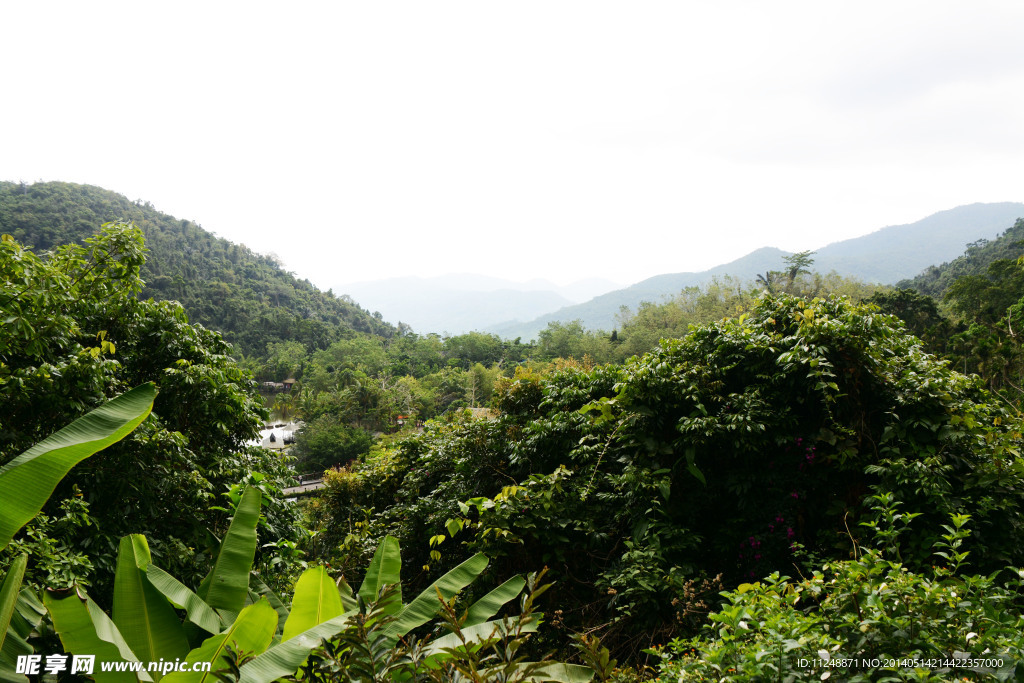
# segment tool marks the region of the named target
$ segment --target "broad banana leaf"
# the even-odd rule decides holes
[[[545,663],[525,680],[541,683],[589,683],[595,674],[591,668],[585,666],[558,662]],[[528,666],[529,662],[523,665]]]
[[[185,657],[189,650],[184,631],[172,604],[150,583],[145,572],[152,561],[146,537],[135,534],[121,538],[114,587],[113,620],[134,654],[144,661],[172,660]],[[152,675],[156,681],[162,676],[157,672]]]
[[[380,590],[387,585],[398,585],[399,589],[394,600],[383,610],[386,614],[396,614],[401,610],[402,600],[400,582],[401,557],[398,539],[389,535],[378,545],[359,591],[359,596],[367,603],[376,601]]]
[[[144,670],[136,674],[129,671],[103,671],[100,662],[140,662],[127,644],[114,623],[80,588],[74,587],[65,591],[47,591],[44,595],[44,603],[51,616],[52,621],[66,652],[81,655],[95,655],[96,659],[93,676],[97,683],[113,683],[117,682],[132,683],[139,680],[152,681],[152,677]]]
[[[0,535],[0,549],[6,547],[16,532],[37,514],[53,492],[57,484],[77,463],[125,437],[149,415],[157,392],[153,384],[149,383],[132,389],[85,415],[31,448],[0,468]]]
[[[242,666],[239,683],[267,683],[294,674],[309,655],[313,648],[317,647],[323,639],[332,637],[344,629],[354,612],[346,613],[324,622],[270,648]]]
[[[197,595],[172,576],[155,565],[149,564],[146,570],[146,574],[152,586],[167,598],[174,606],[185,610],[188,620],[210,634],[220,633],[224,625],[217,613]]]
[[[255,554],[257,542],[256,529],[260,513],[261,493],[257,488],[247,487],[242,495],[227,533],[222,541],[216,562],[208,578],[200,588],[199,594],[210,607],[238,614],[243,608],[248,594],[249,576]]]
[[[32,654],[33,648],[27,641],[34,630],[38,628],[46,613],[46,608],[30,588],[24,586],[18,596],[14,613],[9,624],[3,645],[0,649],[0,681],[14,683],[28,683],[28,677],[16,672],[17,656]]]
[[[336,583],[338,587],[343,607],[345,612],[356,610],[358,609],[358,604],[356,600],[353,596],[353,591],[343,577],[340,577]]]
[[[403,608],[396,618],[385,630],[384,636],[395,641],[402,636],[432,619],[439,612],[438,589],[445,600],[449,600],[477,577],[490,562],[486,555],[478,553],[451,570],[429,586],[410,603]]]
[[[475,602],[469,609],[462,627],[467,627],[483,623],[495,616],[504,605],[517,597],[525,585],[525,580],[520,574],[508,580]]]
[[[186,665],[192,665],[202,662],[211,662],[211,670],[207,672],[185,671],[175,671],[162,678],[163,683],[212,683],[218,680],[213,674],[226,667],[225,655],[227,646],[231,646],[238,652],[250,652],[256,655],[263,653],[271,643],[276,629],[278,617],[276,612],[265,599],[243,609],[237,618],[225,632],[206,639],[200,647],[191,651],[186,658]]]
[[[45,614],[45,608],[30,589],[25,586],[15,598],[14,609],[5,632],[5,637],[0,650],[0,683],[29,683],[26,675],[16,673],[17,656],[33,654],[33,647],[26,641],[38,626]],[[8,575],[17,570],[13,565]]]
[[[251,573],[250,577],[249,604],[257,602],[261,597],[265,597],[278,614],[278,634],[282,631],[285,623],[289,615],[289,609],[280,598],[256,573]]]
[[[282,638],[285,641],[319,624],[341,615],[344,611],[338,587],[322,566],[308,569],[301,575],[296,585],[289,617],[284,626]]]
[[[17,603],[19,591],[27,565],[28,555],[23,553],[12,563],[0,587],[0,649],[1,651]]]

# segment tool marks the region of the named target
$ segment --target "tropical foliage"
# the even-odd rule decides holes
[[[0,552],[7,548],[16,534],[39,512],[60,481],[75,465],[124,438],[150,415],[156,393],[153,385],[142,385],[108,402],[40,442],[0,468],[0,498],[5,502],[0,511]],[[4,575],[0,575],[0,680],[28,680],[15,674],[17,657],[32,653],[33,649],[28,641],[40,626],[44,611],[35,591],[29,587],[21,588],[29,562],[29,552],[18,552]]]
[[[700,621],[715,599],[716,587],[751,580],[807,562],[845,558],[850,546],[846,529],[867,518],[863,502],[872,493],[892,493],[921,516],[919,534],[901,540],[900,551],[908,568],[927,567],[950,514],[972,514],[975,567],[986,572],[1020,562],[1022,468],[1017,457],[1020,429],[1016,415],[988,397],[978,380],[957,374],[931,356],[893,318],[840,299],[807,299],[765,296],[750,315],[703,326],[619,367],[569,364],[546,376],[522,371],[499,391],[497,420],[433,423],[422,435],[378,451],[328,478],[327,492],[309,508],[314,526],[327,536],[333,562],[345,567],[365,559],[372,538],[388,532],[413,548],[406,565],[440,572],[470,551],[483,551],[513,572],[536,560],[545,563],[559,582],[562,620],[577,631],[607,621],[606,641],[627,656]],[[427,534],[431,543],[411,546]]]
[[[0,463],[5,463],[46,435],[133,386],[151,381],[160,391],[151,418],[125,440],[109,448],[103,459],[86,461],[60,482],[38,523],[50,525],[46,535],[34,525],[25,532],[26,542],[54,540],[67,557],[88,557],[88,562],[71,563],[82,572],[69,578],[92,584],[99,595],[109,596],[118,539],[129,532],[145,532],[153,541],[153,552],[177,572],[192,579],[203,573],[210,531],[224,528],[224,514],[216,509],[228,488],[258,471],[267,477],[265,487],[280,487],[289,475],[284,463],[266,451],[248,446],[258,437],[264,411],[253,381],[229,358],[230,349],[219,334],[189,323],[179,304],[138,299],[145,251],[140,232],[128,224],[111,224],[81,245],[66,245],[40,257],[7,236],[0,240],[0,304],[5,312],[0,332],[0,398],[4,405],[0,435]],[[276,500],[262,531],[266,542],[296,537],[294,513]],[[75,528],[89,526],[88,534]]]
[[[96,654],[108,661],[209,663],[210,671],[109,672],[97,678],[246,681],[351,680],[616,680],[655,676],[677,680],[843,678],[933,680],[953,672],[869,664],[854,672],[828,661],[998,654],[1007,664],[956,675],[1013,679],[1021,659],[1024,463],[1020,455],[1024,270],[1015,259],[998,260],[948,286],[941,303],[909,290],[880,290],[841,277],[811,273],[811,253],[796,254],[752,284],[725,279],[623,315],[615,332],[553,323],[534,346],[478,333],[448,337],[415,334],[406,327],[360,331],[332,327],[326,336],[263,334],[240,361],[221,335],[189,322],[180,304],[144,299],[142,234],[130,224],[113,224],[85,242],[38,255],[7,236],[1,242],[0,396],[5,400],[0,465],[0,623],[4,666],[30,650]],[[267,401],[281,415],[305,420],[291,458],[253,448]],[[324,490],[299,509],[281,494],[293,467],[327,471]],[[107,430],[102,437],[37,441],[82,415]],[[93,417],[129,402],[119,422]],[[264,382],[290,381],[259,396],[254,373]],[[534,601],[545,595],[545,629]]]

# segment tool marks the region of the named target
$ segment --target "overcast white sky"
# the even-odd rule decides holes
[[[970,202],[1023,201],[1024,94],[1024,3],[1015,1],[673,2],[423,2],[197,3],[5,3],[1,18],[0,180],[66,180],[104,186],[263,252],[276,251],[289,269],[323,287],[392,276],[476,272],[519,280],[542,277],[561,283],[595,275],[627,284],[658,273],[706,269],[765,245],[801,251]]]

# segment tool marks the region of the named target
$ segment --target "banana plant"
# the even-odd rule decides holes
[[[307,569],[298,581],[289,615],[284,626],[282,641],[240,667],[239,683],[266,683],[295,674],[322,640],[331,638],[352,627],[358,616],[380,614],[380,628],[371,627],[373,636],[368,649],[380,654],[397,648],[400,639],[437,616],[443,600],[450,601],[484,571],[490,561],[484,554],[476,554],[438,579],[407,604],[401,600],[401,556],[398,540],[387,535],[378,546],[359,590],[355,593],[344,580],[333,582],[322,567]],[[453,634],[439,638],[424,649],[425,665],[437,667],[457,647],[478,647],[504,632],[511,622],[494,618],[502,607],[519,596],[526,584],[524,577],[515,576],[471,604],[461,624],[460,637]],[[559,663],[532,664],[536,679],[574,683],[586,683],[594,675],[590,668]],[[536,631],[537,619],[518,626],[521,633]]]
[[[488,558],[482,554],[475,555],[441,577],[406,605],[401,602],[401,558],[398,540],[388,535],[378,546],[358,592],[353,592],[343,580],[335,584],[321,566],[306,570],[297,583],[290,613],[284,625],[281,642],[242,666],[240,683],[269,683],[281,677],[294,674],[322,639],[333,637],[342,631],[358,611],[360,602],[364,604],[375,602],[385,587],[394,587],[390,592],[392,599],[383,605],[382,612],[392,618],[382,635],[386,646],[391,647],[403,636],[432,619],[439,609],[438,592],[446,599],[450,599],[477,578],[488,564]],[[510,594],[506,601],[513,599],[516,594]]]
[[[249,577],[255,553],[261,500],[259,489],[245,488],[211,570],[195,593],[153,564],[148,545],[143,535],[130,535],[121,540],[115,578],[114,602],[111,619],[79,588],[63,592],[47,591],[43,600],[65,649],[72,654],[99,654],[102,647],[104,661],[131,663],[165,662],[185,664],[153,671],[126,672],[93,672],[97,681],[149,680],[160,681],[207,680],[211,672],[197,671],[205,661],[219,668],[227,646],[260,654],[270,645],[278,626],[278,613],[266,597],[251,600]],[[189,623],[200,633],[197,644],[189,641]],[[185,622],[179,620],[176,609],[185,610]]]
[[[239,683],[266,683],[295,674],[319,644],[342,633],[365,607],[385,595],[391,600],[380,602],[383,617],[378,646],[394,648],[400,639],[437,616],[441,600],[450,600],[483,573],[489,558],[478,553],[436,580],[408,604],[401,603],[400,550],[397,539],[387,536],[378,547],[357,593],[342,580],[335,583],[321,566],[306,570],[298,580],[289,610],[251,570],[257,541],[256,528],[260,516],[261,494],[256,488],[245,488],[212,569],[194,592],[154,564],[144,535],[124,537],[119,548],[112,618],[99,608],[81,588],[46,592],[44,603],[66,650],[73,654],[96,654],[98,661],[122,663],[122,671],[93,671],[96,682],[213,683],[224,668],[237,667],[237,653],[245,653],[247,661],[237,668]],[[470,606],[462,631],[464,642],[484,642],[503,628],[503,622],[491,618],[522,591],[524,580],[516,576]],[[547,680],[584,681],[577,670],[554,667]],[[177,663],[172,669],[141,670],[149,662]],[[436,661],[448,655],[437,647],[429,653]],[[184,611],[184,620],[179,620],[177,610]],[[535,621],[522,630],[536,629]]]
[[[87,414],[34,446],[0,468],[0,498],[4,503],[0,508],[0,549],[5,548],[20,529],[38,514],[61,480],[76,464],[127,436],[150,414],[157,391],[151,382],[126,392]],[[28,681],[26,676],[14,673],[17,656],[33,652],[26,640],[41,622],[44,611],[34,592],[20,587],[27,567],[28,555],[22,555],[14,561],[0,584],[0,681]]]

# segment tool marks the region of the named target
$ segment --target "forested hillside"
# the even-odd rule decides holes
[[[956,258],[939,265],[932,265],[915,277],[899,282],[897,286],[901,288],[909,288],[933,297],[941,298],[952,284],[960,277],[983,275],[992,263],[998,260],[1016,260],[1024,251],[1024,219],[1018,219],[1013,225],[992,240],[980,239],[968,245],[964,253]]]
[[[142,230],[149,253],[141,272],[145,285],[140,296],[181,302],[192,321],[218,331],[246,355],[264,356],[268,343],[296,341],[311,349],[323,348],[354,331],[390,336],[395,328],[348,300],[318,290],[307,280],[298,279],[269,257],[215,236],[192,221],[178,219],[155,210],[149,203],[132,202],[122,195],[93,186],[56,182],[42,182],[29,185],[0,181],[0,234],[9,234],[19,242],[40,252],[59,245],[78,242],[95,234],[101,223],[118,220],[131,221]]]

